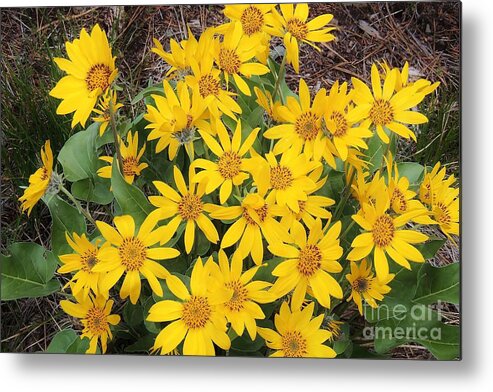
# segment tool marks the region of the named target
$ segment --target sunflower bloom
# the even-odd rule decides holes
[[[66,42],[66,48],[69,59],[55,58],[55,62],[60,69],[68,74],[61,79],[49,94],[54,97],[62,100],[57,109],[57,114],[63,115],[75,112],[72,121],[72,128],[79,123],[84,127],[100,96],[107,92],[114,80],[118,71],[115,67],[115,58],[112,54],[106,35],[97,23],[89,35],[85,29],[81,29],[80,38],[70,42]]]
[[[313,159],[318,162],[324,154],[324,144],[321,140],[325,137],[322,131],[322,117],[325,110],[326,90],[323,88],[318,91],[312,103],[311,102],[309,89],[304,79],[300,79],[299,86],[299,91],[300,103],[293,97],[287,97],[287,105],[277,108],[277,115],[285,124],[276,125],[264,132],[264,137],[268,139],[280,139],[274,147],[273,151],[276,155],[284,152],[293,147],[300,147],[304,152],[308,159]]]
[[[412,211],[393,217],[389,214],[390,200],[385,189],[376,195],[376,204],[364,204],[360,213],[352,216],[352,219],[366,231],[358,236],[353,240],[351,245],[352,249],[347,258],[352,261],[360,260],[368,256],[373,249],[374,253],[374,267],[376,271],[377,277],[380,281],[385,281],[389,274],[389,267],[386,253],[398,264],[407,269],[411,269],[409,261],[417,262],[421,263],[425,261],[423,255],[412,244],[416,244],[421,243],[427,240],[428,236],[416,231],[401,228],[414,218],[422,214],[422,211]]]
[[[121,103],[117,103],[117,95],[115,91],[108,91],[106,95],[104,95],[98,107],[93,110],[99,116],[93,117],[93,121],[100,123],[99,134],[101,137],[106,130],[111,120],[111,109],[115,112],[123,106]]]
[[[138,147],[138,131],[133,134],[130,130],[127,137],[127,145],[119,138],[119,146],[123,162],[123,174],[127,183],[132,184],[136,176],[139,176],[144,169],[148,167],[148,163],[139,163],[145,151],[145,142],[139,152]],[[114,161],[114,157],[108,156],[101,156],[99,159],[110,164],[97,170],[98,175],[103,178],[112,178],[112,165]]]
[[[29,185],[25,190],[23,194],[19,199],[21,203],[22,212],[27,210],[28,216],[29,216],[33,207],[45,194],[48,191],[52,177],[53,171],[53,156],[49,139],[45,143],[44,148],[41,148],[41,153],[42,167],[36,170],[36,172],[29,177]]]
[[[330,309],[330,296],[341,299],[343,295],[341,287],[337,281],[331,274],[340,272],[343,267],[336,261],[342,256],[343,250],[339,243],[339,238],[341,227],[341,221],[337,222],[324,234],[321,222],[318,218],[309,231],[308,239],[304,227],[299,223],[291,233],[295,243],[291,245],[277,243],[269,246],[269,250],[275,255],[287,259],[281,262],[271,273],[278,278],[270,290],[280,297],[285,295],[292,290],[294,290],[291,303],[293,307],[300,308],[305,298],[307,291],[316,298],[320,305]]]
[[[95,296],[91,294],[85,296],[81,290],[78,295],[74,295],[77,302],[74,303],[68,300],[61,300],[60,304],[65,313],[73,317],[80,319],[84,327],[81,335],[81,339],[87,337],[90,342],[89,347],[85,354],[96,354],[98,343],[99,341],[101,345],[101,352],[106,354],[108,339],[112,339],[112,335],[110,325],[117,325],[120,321],[120,316],[116,314],[111,314],[114,301],[106,299],[103,295]]]
[[[227,201],[232,191],[233,185],[238,186],[251,176],[249,174],[253,169],[251,159],[243,157],[250,149],[255,141],[260,128],[256,128],[252,130],[244,142],[241,145],[242,127],[239,119],[231,141],[227,130],[221,121],[218,120],[216,128],[220,143],[219,143],[207,132],[199,130],[201,136],[205,143],[209,148],[217,157],[217,163],[210,160],[202,159],[198,159],[193,162],[193,166],[204,169],[204,170],[195,175],[192,181],[198,183],[204,183],[206,193],[209,194],[220,187],[220,203],[223,204]]]
[[[453,235],[459,235],[459,189],[457,188],[442,187],[437,193],[432,205],[431,209],[434,219],[439,226],[441,231],[449,238]]]
[[[171,321],[156,337],[153,349],[160,350],[161,354],[168,354],[173,350],[183,341],[183,355],[191,355],[214,356],[215,352],[214,344],[225,350],[229,349],[231,344],[230,339],[226,333],[226,319],[217,307],[231,298],[233,290],[219,289],[215,291],[210,291],[211,283],[210,268],[208,264],[212,263],[211,257],[204,266],[199,256],[193,268],[190,281],[190,289],[185,286],[181,280],[173,276],[166,281],[170,290],[178,299],[177,301],[169,300],[164,300],[155,304],[150,308],[147,320],[154,322],[166,322]]]
[[[279,314],[276,314],[274,320],[276,331],[266,328],[258,328],[259,335],[264,338],[268,347],[275,350],[269,357],[307,357],[334,358],[337,354],[333,349],[323,344],[331,338],[331,332],[321,328],[325,316],[321,314],[313,318],[314,303],[312,302],[302,310],[290,309],[287,302],[283,302]]]
[[[107,272],[100,283],[101,291],[105,294],[125,275],[120,291],[120,296],[123,300],[130,296],[131,303],[135,304],[140,296],[141,288],[141,274],[146,278],[153,292],[159,296],[163,295],[162,287],[157,278],[166,279],[170,275],[166,268],[154,260],[166,260],[178,257],[180,253],[177,249],[158,247],[151,248],[162,238],[162,228],[154,230],[157,221],[152,216],[148,216],[136,234],[135,220],[129,215],[115,217],[114,222],[116,229],[102,221],[96,221],[96,225],[104,238],[111,246],[100,250],[98,257],[100,262],[93,267],[93,272]]]
[[[193,177],[193,168],[190,169],[189,178],[189,187],[187,188],[184,178],[178,167],[174,166],[174,179],[178,192],[164,182],[156,181],[152,182],[163,196],[150,196],[149,200],[157,209],[156,214],[161,219],[165,219],[172,218],[170,222],[166,225],[160,240],[162,244],[166,243],[176,232],[181,222],[186,222],[185,233],[185,248],[187,255],[191,252],[195,239],[195,230],[197,225],[211,243],[217,243],[219,239],[219,235],[215,227],[209,218],[205,214],[205,212],[209,213],[214,209],[214,205],[202,202],[205,191],[203,186],[197,186],[191,180]]]
[[[233,290],[232,297],[226,302],[220,305],[221,313],[225,315],[231,326],[238,336],[242,336],[246,328],[251,339],[255,340],[257,333],[256,319],[262,320],[266,318],[258,303],[263,304],[272,302],[277,299],[272,293],[264,290],[272,285],[270,283],[262,281],[252,281],[255,274],[261,267],[257,266],[243,272],[243,259],[239,252],[234,253],[230,266],[226,252],[220,250],[218,255],[219,267],[212,270],[212,274],[216,279],[216,284],[229,290]]]
[[[71,290],[74,295],[78,295],[82,290],[84,297],[88,295],[90,289],[97,296],[100,292],[100,283],[104,274],[93,271],[93,267],[99,262],[98,256],[101,249],[110,245],[105,243],[100,247],[99,245],[100,241],[96,240],[95,244],[90,242],[84,233],[80,237],[77,233],[73,233],[71,237],[67,232],[66,235],[66,240],[75,253],[60,255],[59,257],[63,265],[58,270],[59,273],[75,273],[70,282],[71,286]]]
[[[384,82],[382,87],[380,76],[376,65],[373,63],[371,73],[372,91],[363,82],[356,78],[352,78],[355,91],[353,99],[357,106],[348,114],[356,121],[365,120],[364,122],[369,126],[374,125],[378,135],[383,142],[388,144],[391,140],[385,130],[386,129],[394,133],[407,139],[411,138],[416,142],[416,137],[413,131],[408,128],[405,124],[422,124],[428,122],[427,117],[421,113],[410,110],[424,99],[425,93],[418,91],[412,86],[406,87],[395,94],[395,86],[397,75],[397,69],[391,72],[385,76]]]
[[[363,307],[362,303],[363,299],[369,305],[373,308],[378,308],[377,301],[383,300],[385,294],[389,293],[391,289],[387,284],[394,278],[394,274],[389,274],[383,281],[379,281],[373,274],[370,267],[367,267],[366,259],[363,259],[359,265],[359,267],[356,262],[351,262],[351,273],[346,275],[346,278],[349,282],[351,286],[351,293],[347,301],[353,300],[356,304],[361,315],[363,315]]]
[[[292,65],[296,73],[299,73],[299,44],[306,43],[320,51],[320,49],[313,42],[329,42],[335,39],[334,35],[330,33],[336,27],[326,27],[329,22],[333,19],[333,15],[329,14],[323,14],[307,22],[309,11],[309,6],[305,3],[301,3],[296,5],[287,3],[289,4],[280,4],[281,13],[274,11],[274,18],[275,23],[273,35],[283,37],[284,43],[286,50],[286,59],[288,63]]]
[[[285,213],[285,209],[276,205],[272,197],[265,199],[262,194],[256,193],[249,193],[242,201],[240,206],[233,206],[227,207],[219,206],[215,206],[211,214],[214,219],[231,220],[236,220],[225,233],[221,242],[221,248],[225,249],[233,245],[238,243],[238,250],[243,257],[251,255],[256,265],[261,265],[263,261],[264,250],[263,237],[270,244],[290,240],[290,237],[285,228],[274,218]]]
[[[266,90],[265,93],[261,90],[258,87],[254,86],[254,91],[257,98],[255,102],[264,109],[267,116],[273,121],[278,122],[282,122],[282,120],[277,113],[278,109],[283,105],[278,101],[274,102],[270,91]]]

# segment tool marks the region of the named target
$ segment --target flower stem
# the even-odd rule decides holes
[[[118,139],[118,135],[116,127],[115,112],[113,102],[110,98],[109,106],[110,112],[110,123],[114,139],[114,143],[118,161],[120,170],[123,174],[123,160],[120,149],[120,144]]]
[[[79,201],[75,199],[75,197],[62,185],[60,189],[70,200],[75,206],[79,212],[80,213],[86,217],[93,225],[96,225],[95,221],[92,217],[89,212],[84,209],[83,208]]]
[[[279,91],[281,79],[284,77],[284,74],[286,62],[286,52],[285,52],[279,69],[279,73],[276,76],[276,80],[273,93],[272,100],[274,103],[276,98]]]
[[[337,221],[340,216],[351,194],[351,187],[356,171],[355,169],[351,174],[350,178],[346,185],[346,186],[343,191],[343,195],[339,204],[336,209],[335,213],[334,214],[334,222],[336,219]]]

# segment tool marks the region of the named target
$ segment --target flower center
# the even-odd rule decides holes
[[[81,262],[83,266],[82,270],[86,272],[91,272],[92,269],[99,261],[97,257],[96,252],[95,250],[88,250],[82,254],[81,257]]]
[[[398,212],[402,213],[406,211],[407,209],[407,201],[403,193],[397,188],[396,187],[393,191],[390,203]]]
[[[103,309],[97,307],[93,307],[88,310],[85,320],[86,322],[86,328],[94,335],[100,335],[106,331],[108,325],[107,322],[107,318],[105,314]]]
[[[295,131],[300,137],[306,141],[314,140],[318,134],[320,129],[319,125],[317,124],[318,120],[317,116],[309,111],[301,114],[297,119],[295,125]]]
[[[353,281],[352,286],[353,290],[354,290],[359,293],[363,293],[367,291],[369,287],[369,282],[367,279],[360,277]]]
[[[436,204],[435,215],[435,217],[438,222],[443,225],[447,225],[451,223],[452,220],[448,209],[446,205],[440,202]]]
[[[209,320],[212,312],[210,306],[206,297],[196,296],[191,296],[189,300],[183,304],[182,319],[183,321],[189,329],[203,328]]]
[[[308,28],[306,24],[300,20],[296,18],[292,18],[294,19],[290,19],[287,23],[287,29],[295,38],[299,40],[303,40],[305,39],[307,34],[308,34]]]
[[[311,277],[314,273],[320,269],[321,265],[322,255],[321,251],[319,247],[315,245],[308,244],[300,251],[298,259],[298,263],[297,267],[299,272],[306,277]]]
[[[254,6],[250,6],[244,10],[242,14],[240,19],[243,29],[244,33],[249,36],[261,31],[262,27],[264,23],[264,16],[261,10]]]
[[[306,340],[299,331],[288,331],[283,335],[282,340],[282,349],[284,352],[285,357],[300,357],[304,356],[307,352],[307,342]]]
[[[219,92],[220,88],[219,82],[213,75],[209,74],[202,76],[199,80],[198,85],[199,83],[199,92],[202,97],[205,98],[211,95],[217,96]]]
[[[136,174],[138,163],[136,158],[132,156],[130,156],[123,159],[123,171],[125,176],[132,176]]]
[[[372,108],[370,110],[369,116],[372,121],[375,125],[384,125],[388,124],[392,122],[394,118],[394,110],[390,102],[382,99],[377,99],[373,104]]]
[[[230,289],[233,289],[233,294],[230,300],[225,303],[225,305],[229,310],[234,312],[238,312],[242,310],[244,306],[244,302],[248,300],[248,291],[241,282],[237,280],[238,281],[231,281],[226,283],[225,286]]]
[[[138,238],[134,237],[128,237],[124,238],[122,243],[118,249],[122,265],[125,267],[127,271],[135,271],[140,269],[144,263],[146,259],[147,255],[146,248],[142,242]]]
[[[241,165],[242,162],[240,156],[235,152],[225,152],[221,157],[218,162],[218,168],[219,172],[223,178],[227,179],[231,179],[236,176],[240,173]]]
[[[109,87],[109,78],[111,74],[111,70],[107,65],[103,64],[97,64],[92,66],[88,72],[85,80],[88,90],[92,92],[94,90],[100,88],[103,92]]]
[[[178,205],[178,211],[181,216],[183,220],[196,220],[203,211],[203,204],[201,200],[197,195],[192,194],[188,194],[183,196]]]
[[[41,178],[42,181],[44,181],[48,179],[49,177],[48,173],[48,169],[46,167],[42,167]]]
[[[388,215],[385,214],[378,217],[374,223],[372,232],[373,236],[374,243],[379,247],[384,247],[390,244],[394,236],[395,228],[392,218]]]
[[[258,209],[254,210],[258,216],[261,223],[263,223],[267,216],[268,212],[268,207],[265,203],[265,205]],[[257,222],[251,217],[246,208],[243,208],[243,214],[242,212],[243,219],[244,217],[248,224],[257,226]]]
[[[292,185],[293,180],[293,176],[291,170],[287,167],[279,165],[270,169],[270,182],[273,189],[280,190],[284,190]]]
[[[221,48],[219,54],[219,66],[229,74],[237,74],[239,71],[241,65],[241,61],[238,55],[234,50],[223,48]]]
[[[187,122],[187,127],[181,130],[173,132],[171,136],[175,139],[182,145],[187,144],[193,142],[193,141],[195,137],[195,128],[191,127],[189,127]]]
[[[331,116],[330,118],[334,121],[335,125],[335,130],[332,134],[336,137],[342,137],[346,135],[348,130],[348,125],[347,121],[345,117],[342,113],[338,112],[334,112]]]

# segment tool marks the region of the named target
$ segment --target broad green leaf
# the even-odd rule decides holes
[[[114,164],[112,168],[112,176],[111,183],[114,196],[120,207],[123,215],[129,214],[134,218],[137,228],[141,224],[152,210],[153,208],[142,191],[135,186],[127,183],[118,169],[118,165]]]
[[[132,353],[148,353],[151,349],[153,347],[156,336],[155,334],[147,334],[143,336],[142,336],[134,343],[130,345],[125,348],[125,352]]]
[[[55,195],[53,196],[48,196],[43,199],[49,208],[52,219],[52,225],[51,246],[53,253],[57,256],[64,254],[73,252],[72,248],[67,244],[65,234],[67,232],[71,234],[75,232],[79,235],[86,232],[86,223],[84,217],[77,209]]]
[[[432,240],[425,242],[427,243],[419,244],[415,245],[415,246],[420,252],[426,260],[433,258],[446,241],[445,239],[435,238],[430,239]]]
[[[141,100],[154,94],[160,95],[164,95],[164,91],[162,83],[158,83],[160,84],[152,85],[140,91],[134,98],[131,102],[131,105],[134,105],[141,101]]]
[[[57,266],[56,259],[52,257],[45,256],[45,248],[35,243],[14,243],[8,249],[10,255],[1,255],[1,293],[0,297],[2,301],[13,300],[23,298],[34,298],[48,295],[59,290],[60,284],[54,276],[55,270]]]
[[[370,170],[373,172],[385,166],[384,156],[389,150],[395,157],[396,142],[396,138],[391,136],[390,146],[384,143],[375,132],[373,136],[367,141],[368,147],[365,153],[367,159],[370,164]]]
[[[423,265],[418,274],[418,284],[415,296],[412,301],[427,305],[435,303],[438,301],[449,302],[455,304],[459,304],[459,287],[460,283],[459,276],[460,271],[458,262],[442,267],[433,267],[432,265],[428,264]]]
[[[241,336],[237,337],[232,341],[231,345],[231,349],[236,351],[247,352],[255,352],[261,349],[265,345],[265,341],[261,336],[257,334],[256,338],[253,342],[247,332],[246,332]]]
[[[280,264],[285,259],[275,257],[275,258],[265,261],[261,267],[258,270],[255,275],[253,279],[273,283],[276,278],[272,274],[272,272],[276,266]]]
[[[46,353],[80,353],[84,354],[89,347],[89,339],[85,337],[82,340],[80,337],[73,329],[64,329],[66,330],[59,331],[52,340],[47,348]]]
[[[98,176],[93,176],[93,177],[81,180],[73,183],[71,188],[71,192],[74,197],[80,200],[96,203],[102,205],[106,205],[111,203],[114,198],[113,194],[110,190],[110,182],[108,179],[104,179]]]
[[[400,178],[401,177],[407,177],[411,185],[418,184],[421,177],[424,171],[424,167],[421,164],[413,162],[404,162],[397,165]]]

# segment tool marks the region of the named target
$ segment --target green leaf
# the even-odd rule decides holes
[[[254,280],[258,280],[273,283],[275,279],[275,278],[272,274],[272,272],[277,265],[278,265],[285,260],[284,259],[276,257],[272,259],[264,262],[263,264],[258,270],[255,275]]]
[[[426,260],[435,257],[436,254],[446,241],[447,240],[438,238],[433,238],[430,240],[423,244],[418,244],[414,246],[420,251],[420,252]]]
[[[399,175],[401,177],[403,176],[408,178],[410,185],[414,185],[418,184],[421,177],[424,171],[424,167],[421,164],[413,162],[405,162],[397,164]]]
[[[95,203],[102,205],[106,205],[111,203],[114,198],[113,194],[110,190],[110,182],[108,179],[104,179],[96,175],[90,178],[84,179],[73,183],[71,188],[71,192],[73,196],[77,199]]]
[[[232,341],[231,345],[231,349],[236,351],[247,352],[255,352],[261,349],[265,345],[265,341],[261,336],[257,334],[256,338],[253,342],[247,332],[246,332],[241,336],[237,337]]]
[[[135,105],[143,99],[152,95],[152,94],[163,95],[164,93],[163,87],[162,83],[158,83],[160,84],[153,85],[142,90],[137,94],[131,102],[131,105]]]
[[[53,253],[57,256],[73,252],[72,248],[67,244],[65,234],[67,232],[71,234],[75,232],[79,235],[86,232],[86,224],[84,216],[74,207],[70,205],[55,195],[46,197],[43,199],[48,207],[52,218],[52,225],[51,246]]]
[[[134,343],[130,345],[125,348],[125,352],[132,353],[148,353],[151,349],[153,347],[156,336],[155,334],[147,334],[143,336],[142,336]]]
[[[54,277],[55,270],[57,266],[55,257],[45,257],[45,248],[35,243],[14,243],[8,249],[10,256],[1,255],[1,293],[0,297],[2,301],[13,300],[23,298],[34,298],[48,295],[60,289],[60,283]]]
[[[396,138],[391,136],[390,146],[384,143],[375,132],[373,136],[368,140],[368,148],[365,153],[368,161],[369,161],[371,171],[373,172],[379,169],[385,165],[384,156],[388,150],[392,152],[395,157],[396,141],[395,143]]]
[[[112,168],[112,177],[111,182],[113,193],[123,215],[129,214],[134,218],[137,228],[141,224],[152,210],[153,208],[142,191],[135,186],[127,183],[118,169],[118,165],[114,164]]]
[[[93,124],[85,130],[78,132],[68,139],[60,151],[57,158],[63,168],[64,177],[71,182],[77,181],[92,177],[97,170],[98,166],[98,159],[96,147],[96,137],[98,133],[99,126]]]
[[[45,352],[50,353],[85,353],[89,346],[89,339],[85,337],[82,340],[79,336],[73,329],[64,329],[66,330],[59,331],[52,340],[49,345]]]
[[[459,290],[460,281],[459,276],[460,271],[458,262],[442,267],[433,267],[432,265],[428,264],[423,265],[418,274],[418,284],[414,300],[413,301],[426,305],[435,303],[440,300],[440,301],[449,302],[454,304],[458,304],[460,295]]]

